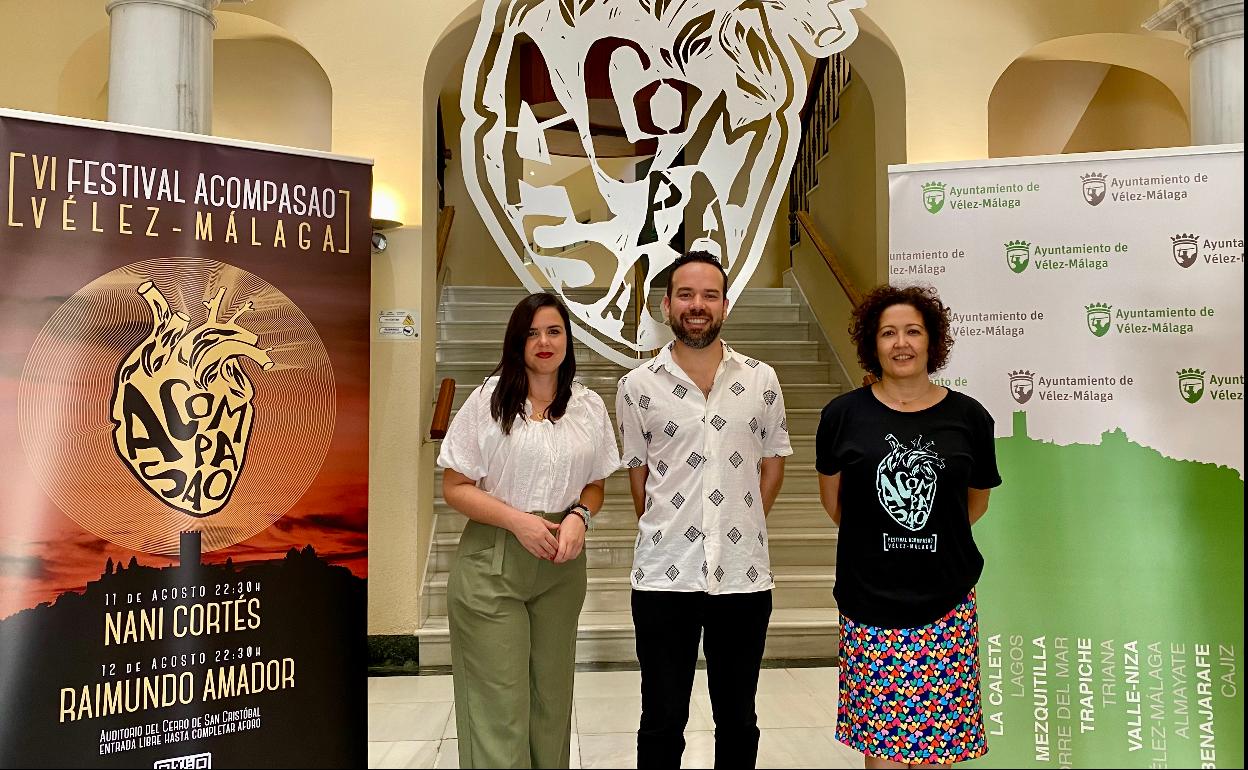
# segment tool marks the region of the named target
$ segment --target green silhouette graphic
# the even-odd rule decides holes
[[[1074,767],[1198,767],[1211,750],[1219,767],[1243,767],[1243,533],[1244,485],[1236,469],[1171,458],[1132,442],[1120,429],[1103,434],[1100,444],[1060,446],[1027,437],[1025,412],[1014,413],[1014,436],[996,441],[1004,485],[993,492],[989,513],[974,529],[987,563],[979,588],[982,695],[990,752],[978,765],[989,767],[1059,766],[1064,760]]]

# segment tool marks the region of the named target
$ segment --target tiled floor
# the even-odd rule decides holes
[[[833,668],[762,669],[757,704],[761,737],[758,764],[760,768],[862,768],[862,757],[833,739],[838,672]],[[458,768],[457,747],[451,676],[420,676],[416,677],[375,677],[369,679],[369,768]],[[640,712],[640,679],[637,671],[577,673],[571,759],[573,768],[635,768],[635,741]],[[704,669],[697,671],[683,766],[687,768],[708,768],[713,765],[713,725]]]

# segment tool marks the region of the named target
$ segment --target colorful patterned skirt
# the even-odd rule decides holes
[[[977,758],[988,752],[981,710],[977,615],[974,588],[962,602],[942,618],[930,624],[912,629],[888,629],[857,623],[841,615],[839,698],[836,738],[864,755],[912,764],[923,763],[950,763]]]

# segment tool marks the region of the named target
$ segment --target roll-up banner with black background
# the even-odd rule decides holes
[[[371,164],[356,159],[0,110],[0,582],[0,766],[149,767],[364,766],[366,749],[365,590],[367,571],[367,499]]]

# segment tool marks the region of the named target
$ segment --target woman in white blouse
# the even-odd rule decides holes
[[[450,425],[437,463],[444,468],[443,498],[468,518],[447,586],[460,768],[505,767],[568,768],[576,633],[586,589],[584,538],[592,516],[603,504],[605,478],[619,467],[619,455],[608,413],[600,396],[574,380],[575,366],[568,311],[554,294],[538,293],[523,299],[513,311],[505,333],[502,359],[494,374],[470,395]]]

